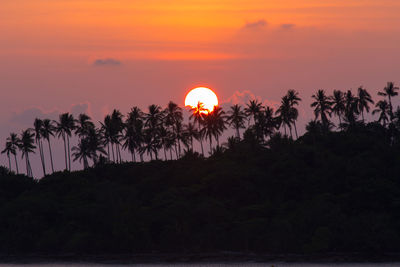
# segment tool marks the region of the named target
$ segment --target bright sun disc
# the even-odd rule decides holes
[[[204,87],[197,87],[199,88],[192,89],[187,95],[185,99],[185,106],[188,106],[192,108],[196,108],[197,107],[199,102],[203,104],[205,109],[204,113],[208,113],[213,111],[214,110],[214,106],[218,106],[218,100],[217,96],[211,89]]]

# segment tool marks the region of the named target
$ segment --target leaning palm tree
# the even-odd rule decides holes
[[[52,172],[54,172],[54,168],[52,151],[51,147],[50,138],[52,136],[54,136],[55,127],[54,126],[52,123],[52,121],[48,119],[45,119],[44,118],[42,127],[41,132],[42,137],[47,140],[48,144],[49,151],[50,155],[51,166],[52,168]]]
[[[83,162],[84,169],[86,169],[89,167],[88,158],[92,157],[91,156],[91,153],[89,145],[89,140],[86,138],[84,138],[80,140],[77,146],[72,147],[72,152],[73,160],[75,161],[79,160],[79,162]]]
[[[299,113],[296,107],[295,106],[299,105],[299,101],[301,101],[301,99],[298,92],[292,89],[288,90],[286,97],[287,96],[289,102],[290,108],[289,115],[290,113],[291,120],[295,130],[296,138],[298,138],[297,128],[296,126],[296,122],[298,118]]]
[[[328,129],[328,127],[330,123],[328,117],[329,116],[330,118],[331,114],[331,109],[332,103],[329,97],[327,96],[326,95],[324,90],[320,89],[321,90],[318,90],[316,94],[312,95],[312,97],[315,101],[311,104],[311,107],[315,107],[314,108],[315,119],[321,118],[322,126],[323,124],[324,129]]]
[[[383,96],[387,96],[388,98],[389,112],[390,120],[392,120],[393,116],[393,109],[392,102],[392,98],[398,95],[399,86],[397,88],[393,82],[388,82],[386,86],[383,90],[382,92],[378,92],[378,95]]]
[[[59,115],[59,122],[55,121],[56,125],[56,132],[59,138],[61,137],[63,138],[64,146],[65,158],[66,170],[71,170],[71,166],[70,147],[70,138],[72,134],[72,132],[75,128],[75,121],[72,114],[66,113]]]
[[[245,111],[247,116],[249,116],[249,125],[250,123],[251,117],[252,117],[254,121],[254,125],[256,122],[256,116],[262,111],[263,107],[262,108],[262,103],[256,99],[254,100],[250,100],[248,104],[246,106],[244,110]]]
[[[358,90],[358,94],[357,103],[359,112],[361,112],[362,117],[362,121],[365,122],[364,115],[364,110],[368,113],[370,109],[369,104],[374,104],[374,100],[373,102],[371,95],[370,95],[367,90],[362,87],[359,87]]]
[[[11,143],[10,142],[6,142],[6,144],[4,150],[1,151],[1,154],[6,154],[8,159],[9,167],[9,171],[13,170],[11,168],[11,163],[10,154],[15,154],[15,150],[13,150],[13,147]]]
[[[9,142],[10,143],[12,148],[15,152],[14,155],[13,153],[15,162],[17,174],[19,174],[19,170],[18,166],[17,155],[16,157],[17,150],[19,147],[20,140],[19,139],[17,134],[15,133],[11,133],[9,137],[7,138],[7,142]]]
[[[21,150],[22,154],[22,158],[25,158],[26,162],[26,168],[27,176],[33,177],[32,169],[31,166],[29,156],[30,153],[34,153],[34,149],[36,148],[34,145],[34,134],[33,132],[32,134],[30,129],[29,129],[22,131],[20,139],[19,148]]]
[[[381,122],[383,126],[386,127],[386,125],[389,120],[390,106],[386,100],[380,100],[376,105],[376,109],[371,113],[374,114],[379,113],[379,117],[378,121],[380,124]]]
[[[39,149],[39,153],[41,160],[43,171],[43,175],[46,176],[46,171],[45,164],[44,153],[42,143],[42,135],[43,121],[40,119],[36,118],[34,121],[34,126],[35,138],[36,144],[37,144]]]
[[[344,113],[346,108],[345,105],[345,98],[343,92],[339,90],[334,90],[333,94],[330,98],[332,103],[332,108],[331,106],[332,113],[336,115],[338,117],[339,121],[339,127],[341,127],[342,123],[342,117]]]
[[[204,150],[202,141],[203,139],[203,134],[201,134],[202,130],[201,126],[205,115],[207,114],[207,110],[205,108],[203,103],[199,102],[198,102],[197,106],[190,109],[192,113],[189,119],[192,120],[193,118],[194,123],[198,125],[198,131],[199,133],[198,138],[198,142],[199,140],[201,147],[203,157],[204,155]]]
[[[239,141],[240,139],[240,129],[246,128],[245,127],[246,114],[243,110],[242,112],[242,107],[237,104],[231,106],[230,110],[226,113],[228,113],[227,120],[228,123],[232,128],[236,130],[236,137]]]

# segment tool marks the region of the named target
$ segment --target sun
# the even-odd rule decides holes
[[[187,106],[191,108],[197,108],[199,103],[203,104],[202,105],[205,110],[201,113],[207,114],[213,111],[215,106],[218,106],[218,98],[216,94],[210,89],[205,87],[198,87],[193,89],[186,95],[185,102],[185,106]]]

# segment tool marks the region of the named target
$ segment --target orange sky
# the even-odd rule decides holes
[[[292,88],[298,90],[304,100],[300,107],[300,125],[312,117],[312,111],[309,106],[311,94],[318,89],[348,89],[363,85],[376,97],[376,91],[381,89],[387,81],[400,82],[400,0],[394,0],[160,0],[0,0],[0,86],[1,90],[0,121],[0,142],[10,130],[17,131],[30,126],[34,117],[53,117],[60,111],[87,112],[96,120],[100,120],[104,114],[117,107],[126,113],[134,104],[143,108],[152,103],[163,105],[171,100],[183,105],[184,96],[190,88],[202,85],[213,87],[222,102],[244,101],[251,97],[258,97],[267,103],[277,103],[286,90]]]

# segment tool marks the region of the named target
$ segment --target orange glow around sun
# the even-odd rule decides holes
[[[185,106],[187,106],[191,108],[197,108],[199,103],[203,104],[202,105],[205,110],[201,113],[207,114],[213,111],[215,106],[218,106],[218,100],[217,96],[211,89],[204,87],[197,87],[199,88],[192,89],[187,95],[185,99]]]

